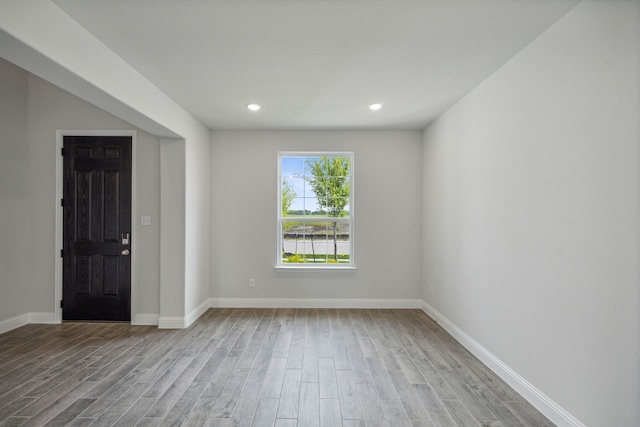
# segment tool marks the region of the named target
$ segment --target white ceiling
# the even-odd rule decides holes
[[[53,0],[58,6],[169,96],[212,129],[421,129],[521,50],[573,7],[579,0],[189,0]],[[245,106],[254,102],[264,106],[258,113],[250,113]],[[370,112],[366,106],[378,101],[385,106],[378,112]]]

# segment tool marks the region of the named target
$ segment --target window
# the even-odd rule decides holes
[[[343,268],[354,267],[353,248],[353,153],[335,153],[281,152],[278,157],[278,233],[277,266],[307,268]]]

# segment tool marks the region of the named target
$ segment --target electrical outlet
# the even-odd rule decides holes
[[[251,278],[253,279],[249,279],[249,287],[251,288],[255,288],[255,279]]]

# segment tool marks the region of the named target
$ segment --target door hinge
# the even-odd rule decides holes
[[[61,199],[61,205],[60,206],[64,207],[64,199]]]
[[[61,150],[61,156],[64,156],[64,147],[62,147]]]
[[[63,305],[63,300],[60,300],[60,308],[64,308]]]
[[[60,250],[60,256],[63,257],[64,257],[64,250]]]

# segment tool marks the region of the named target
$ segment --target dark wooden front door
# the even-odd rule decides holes
[[[130,321],[131,279],[131,169],[132,165],[131,148],[131,137],[95,136],[65,136],[63,149],[64,163],[63,215],[64,219],[63,234],[63,300],[62,304],[63,320],[89,320]]]

